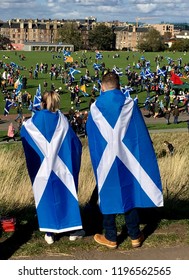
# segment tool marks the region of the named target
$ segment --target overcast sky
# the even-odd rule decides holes
[[[137,17],[143,18],[140,21],[148,23],[173,22],[189,22],[189,0],[1,0],[0,15],[0,20],[6,21],[13,18],[32,19],[82,19],[91,16],[96,17],[98,22],[105,21],[110,21],[117,20],[122,21],[135,22]]]

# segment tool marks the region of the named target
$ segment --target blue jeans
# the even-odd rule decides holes
[[[125,223],[127,228],[128,234],[132,240],[139,238],[139,237],[141,234],[141,232],[139,226],[139,218],[138,214],[137,209],[133,209],[125,213]],[[103,227],[105,231],[105,236],[109,241],[116,242],[117,238],[116,218],[116,214],[103,214]]]

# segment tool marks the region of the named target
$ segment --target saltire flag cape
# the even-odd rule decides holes
[[[81,158],[81,142],[69,125],[67,118],[60,112],[53,113],[47,110],[36,111],[33,117],[27,120],[23,125],[21,129],[21,137],[26,159],[28,171],[32,184],[40,231],[53,232],[57,233],[75,230],[82,228],[79,205],[77,195],[78,180]]]
[[[88,142],[90,154],[99,194],[99,206],[103,214],[109,214],[124,213],[133,208],[137,207],[141,208],[152,207],[158,207],[163,206],[163,197],[161,180],[155,152],[153,148],[152,142],[140,111],[136,103],[130,98],[125,98],[124,94],[119,90],[116,89],[112,91],[102,92],[98,98],[91,106],[87,122],[87,128]]]
[[[14,105],[14,101],[12,101],[8,99],[6,99],[6,101],[4,109],[4,116],[8,115],[11,107]]]

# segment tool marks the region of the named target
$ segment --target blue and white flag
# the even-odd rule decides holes
[[[70,68],[68,74],[69,75],[71,76],[74,81],[75,79],[75,74],[77,74],[81,73],[81,71],[73,68]]]
[[[167,71],[168,70],[164,70],[160,68],[157,70],[157,75],[160,76],[164,76],[165,78]]]
[[[96,59],[98,60],[103,58],[103,56],[100,52],[96,52]]]
[[[112,69],[113,72],[120,76],[124,75],[123,74],[123,72],[121,70],[123,69],[117,68],[115,65]]]
[[[20,93],[23,86],[22,82],[20,82],[15,90],[15,96],[18,96],[19,92]]]
[[[131,87],[125,86],[126,87],[122,87],[121,90],[125,96],[126,97],[130,97],[131,99],[131,92],[135,90]]]
[[[42,109],[41,108],[41,97],[42,99],[41,92],[41,88],[40,83],[38,87],[36,90],[36,94],[34,95],[33,104],[33,111],[38,110]]]
[[[26,159],[27,166],[33,189],[36,208],[39,225],[39,230],[47,232],[53,232],[57,233],[81,229],[82,227],[80,212],[77,194],[78,182],[78,177],[80,168],[81,156],[81,142],[69,125],[67,118],[59,112],[53,113],[47,110],[36,111],[33,117],[27,120],[23,125],[21,129],[21,137]]]
[[[63,55],[67,57],[67,56],[71,56],[71,51],[65,50],[63,50]]]
[[[150,71],[151,70],[147,68],[145,72],[145,76],[146,78],[150,78],[150,79],[154,77],[154,73]]]
[[[100,64],[94,63],[93,66],[94,70],[96,70],[100,71],[102,69],[102,65]]]
[[[4,116],[8,115],[11,107],[14,106],[14,101],[7,99],[6,100],[6,101],[4,109]]]
[[[140,110],[135,102],[130,98],[126,98],[121,91],[116,89],[112,91],[102,92],[98,98],[91,106],[87,122],[87,131],[90,154],[99,194],[99,206],[103,214],[109,214],[124,213],[135,207],[143,208],[150,207],[158,207],[163,206],[163,198],[161,180],[155,152],[152,143],[151,139],[142,116]]]

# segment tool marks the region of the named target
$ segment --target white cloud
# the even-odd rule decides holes
[[[189,1],[187,0],[137,0],[62,0],[4,0],[1,6],[0,20],[7,20],[13,18],[40,18],[63,19],[86,18],[84,17],[92,16],[96,17],[98,21],[112,20],[129,21],[135,21],[135,17],[154,17],[154,21],[159,22],[164,21],[189,22],[188,12],[189,8]]]
[[[152,12],[153,10],[157,9],[157,4],[149,3],[151,4],[137,4],[136,6],[139,10],[140,11],[146,13]]]

